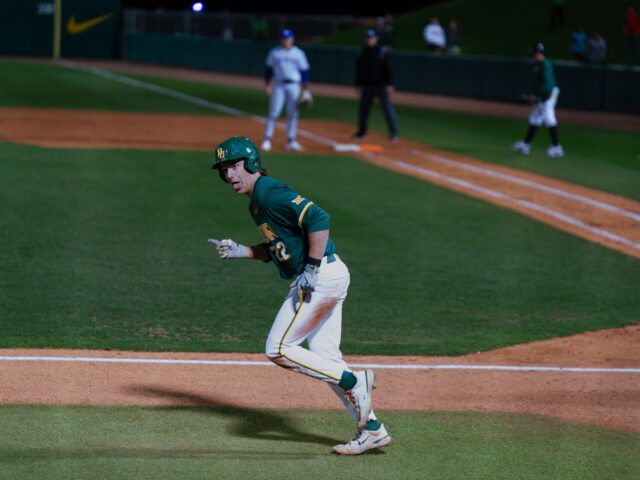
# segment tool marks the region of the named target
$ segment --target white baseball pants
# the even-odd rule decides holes
[[[318,282],[314,292],[307,294],[302,302],[294,282],[290,286],[290,290],[274,321],[266,343],[266,355],[271,361],[280,366],[326,382],[347,408],[354,419],[358,418],[353,408],[344,395],[344,391],[338,384],[344,371],[352,371],[343,359],[340,349],[342,318],[342,306],[347,296],[350,279],[348,268],[336,254],[323,258],[319,270]],[[300,346],[306,338],[308,345],[308,350]],[[369,418],[376,418],[373,410]]]
[[[265,138],[271,139],[274,133],[276,122],[284,107],[286,107],[287,125],[287,140],[295,140],[297,132],[298,115],[299,117],[297,101],[300,95],[301,88],[299,83],[290,83],[286,84],[274,84],[270,98],[269,113],[266,125]]]
[[[549,128],[557,126],[557,122],[555,114],[555,107],[560,91],[558,87],[554,87],[549,98],[545,101],[534,105],[529,118],[529,124],[535,126],[539,127],[543,125]]]

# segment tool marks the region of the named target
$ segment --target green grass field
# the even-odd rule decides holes
[[[205,239],[229,236],[247,244],[259,239],[246,212],[245,199],[236,197],[210,172],[211,155],[204,153],[49,149],[1,144],[0,207],[0,264],[9,275],[1,277],[0,346],[115,348],[119,349],[259,352],[286,285],[277,279],[272,266],[220,263]],[[640,262],[502,209],[438,187],[367,165],[351,158],[269,154],[265,158],[272,175],[283,178],[331,212],[334,239],[352,271],[353,281],[346,307],[343,346],[350,353],[411,354],[460,354],[562,335],[638,322]],[[0,69],[24,70],[21,83],[4,76],[0,104],[40,106],[39,85],[58,81],[47,105],[106,109],[101,88],[115,99],[113,109],[173,111],[176,100],[67,69],[7,62]],[[618,193],[633,191],[633,178],[640,178],[638,164],[629,159],[638,140],[628,135],[593,131],[590,139],[601,146],[590,150],[595,175],[567,161],[546,164],[569,177],[587,176],[593,183],[614,185]],[[256,113],[259,107],[248,102],[259,93],[250,90],[157,79],[161,84]],[[468,132],[472,125],[487,144],[496,124],[478,117],[449,114],[449,123]],[[407,130],[427,142],[432,136],[417,108],[413,117],[402,111]],[[332,98],[338,118],[345,118],[353,105]],[[475,154],[470,141],[459,141],[457,150]],[[180,112],[206,113],[201,109],[182,102]],[[327,118],[328,110],[314,109],[318,118]],[[432,135],[447,144],[445,135]],[[421,110],[426,118],[435,113]]]
[[[261,352],[268,329],[287,287],[270,264],[221,262],[205,240],[211,236],[230,237],[248,243],[259,240],[246,210],[246,199],[234,195],[210,169],[211,153],[135,150],[47,149],[0,142],[0,347],[68,347],[157,350]],[[346,157],[270,154],[264,158],[271,174],[284,179],[332,213],[332,236],[352,272],[352,282],[344,316],[343,351],[352,354],[461,354],[545,338],[640,322],[640,261],[561,232],[507,210]],[[296,478],[509,479],[635,479],[640,468],[638,434],[572,424],[535,416],[480,413],[378,412],[396,442],[384,452],[351,459],[330,455],[331,446],[352,436],[352,420],[340,411],[238,409],[211,398],[147,387],[146,394],[187,399],[200,408],[85,407],[0,405],[0,479],[125,479]],[[517,122],[399,107],[403,136],[449,150],[638,198],[640,141],[631,135],[567,127],[562,130],[569,155],[558,162],[535,154],[525,159],[511,155],[506,148],[524,125]],[[0,105],[207,114],[203,108],[69,69],[0,61]],[[257,91],[154,78],[156,83],[253,113],[263,114],[267,104]],[[321,97],[312,116],[350,122],[355,115],[355,103]],[[384,130],[381,117],[376,114],[373,127]]]
[[[630,2],[623,0],[610,1],[605,4],[597,0],[584,0],[565,2],[565,27],[552,32],[548,31],[552,1],[522,0],[516,2],[505,0],[450,0],[399,15],[395,22],[394,47],[398,49],[425,51],[422,30],[432,17],[438,17],[445,30],[450,19],[457,19],[463,38],[462,53],[469,54],[528,57],[528,47],[535,42],[543,41],[551,57],[559,59],[573,59],[569,49],[571,31],[581,23],[589,36],[595,31],[600,31],[607,42],[607,63],[638,64],[640,58],[631,53],[623,28],[623,17]],[[357,46],[363,44],[364,27],[339,33],[325,38],[322,43]]]
[[[274,266],[250,262],[221,263],[205,239],[226,236],[248,244],[260,240],[246,211],[246,199],[238,197],[210,171],[211,156],[206,153],[50,149],[1,144],[2,170],[0,177],[0,264],[8,275],[2,277],[1,346],[93,347],[148,350],[261,351],[266,333],[288,284],[278,278]],[[266,160],[273,176],[284,178],[332,213],[333,238],[352,272],[351,296],[345,307],[343,346],[349,353],[422,354],[460,354],[539,339],[638,322],[640,262],[513,213],[426,183],[376,168],[347,157],[268,155]],[[353,179],[363,186],[353,190]]]
[[[497,480],[532,479],[633,479],[640,469],[640,436],[624,432],[570,424],[535,416],[422,412],[385,412],[385,421],[394,428],[390,431],[395,443],[380,453],[351,458],[330,455],[331,447],[351,434],[351,423],[347,416],[325,411],[291,411],[221,408],[214,405],[201,408],[67,407],[55,406],[0,406],[0,423],[4,438],[0,442],[0,470],[5,478],[54,479],[72,478],[77,480],[103,478],[168,479],[248,478],[255,479],[298,479],[303,471],[308,480],[342,477],[357,479],[385,478],[422,479],[472,478]]]

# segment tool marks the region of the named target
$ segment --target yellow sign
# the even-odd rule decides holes
[[[104,15],[100,16],[81,22],[76,21],[75,15],[71,16],[68,20],[66,26],[67,33],[73,35],[79,34],[99,24],[104,22],[110,18],[114,13],[109,13]]]
[[[217,157],[219,160],[223,160],[225,157],[225,152],[223,148],[218,148],[217,151]]]

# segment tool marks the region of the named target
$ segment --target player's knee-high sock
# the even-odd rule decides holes
[[[538,126],[533,125],[529,125],[529,127],[526,135],[524,141],[524,143],[529,144],[532,140],[537,132],[538,128]]]
[[[548,128],[552,143],[553,146],[557,146],[559,143],[558,137],[557,126],[553,126]]]
[[[354,409],[351,403],[347,400],[344,389],[334,384],[328,384],[329,386],[342,402],[348,411],[350,415],[354,420],[358,421],[359,418]],[[370,413],[368,418],[369,422],[367,427],[368,429],[370,424],[373,428],[369,429],[376,429],[375,424],[378,420],[375,414],[373,408]]]

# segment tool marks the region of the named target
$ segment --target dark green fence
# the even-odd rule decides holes
[[[397,51],[392,56],[395,84],[399,90],[513,102],[529,88],[531,77],[531,63],[525,60],[475,56],[435,56],[415,52]],[[126,60],[199,68],[222,72],[250,75],[263,75],[265,56],[274,44],[243,40],[227,41],[217,38],[152,34],[124,34],[123,55]],[[555,68],[556,77],[561,90],[560,107],[640,114],[640,67],[582,65],[572,62],[557,62]],[[354,82],[354,61],[360,49],[309,45],[303,47],[311,63],[311,81],[349,85]]]
[[[77,57],[96,58],[117,58],[120,53],[120,40],[121,0],[64,0],[62,4],[61,19],[61,56],[67,58]],[[53,0],[0,0],[0,55],[39,56],[49,57],[53,55],[53,28],[55,5]]]

